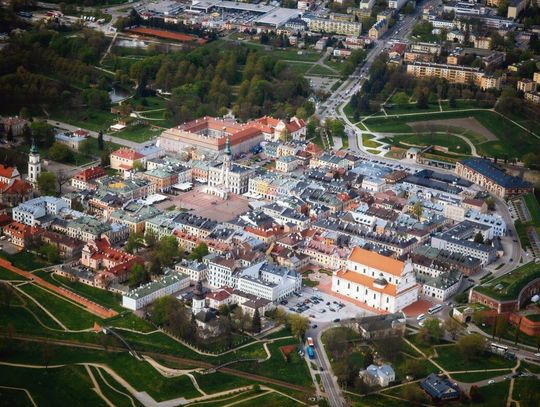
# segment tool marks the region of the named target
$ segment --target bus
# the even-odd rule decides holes
[[[491,343],[490,345],[492,352],[502,354],[506,354],[504,353],[508,352],[508,347],[500,344],[495,343]]]
[[[429,308],[428,311],[429,314],[432,315],[440,311],[443,307],[441,304],[438,304],[434,306]]]
[[[307,343],[310,348],[313,348],[314,347],[314,343],[312,338],[310,337],[307,338]]]
[[[310,345],[307,349],[307,353],[309,358],[312,359],[316,358],[315,357],[314,351],[312,347]]]

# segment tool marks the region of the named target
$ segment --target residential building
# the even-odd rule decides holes
[[[378,253],[355,246],[348,260],[346,268],[335,273],[332,278],[332,291],[336,292],[361,302],[374,309],[385,312],[397,312],[417,301],[419,290],[411,263],[384,256]]]
[[[60,256],[65,259],[70,259],[79,258],[81,254],[82,250],[84,246],[84,242],[78,239],[74,238],[50,231],[45,231],[40,235],[42,243],[50,244],[56,247]]]
[[[537,85],[540,84],[540,70],[539,72],[535,72],[533,75],[533,80]]]
[[[368,34],[369,38],[374,39],[372,40],[377,40],[387,31],[388,27],[388,20],[385,18],[379,20],[369,29]]]
[[[302,283],[302,276],[295,271],[264,261],[247,268],[242,271],[239,276],[236,288],[240,291],[274,302],[279,301],[291,295],[295,292],[300,291]]]
[[[16,167],[8,167],[0,164],[0,204],[12,207],[29,200],[33,198],[35,194],[32,184],[22,179],[20,174]]]
[[[239,270],[240,263],[233,259],[212,255],[208,260],[208,268],[207,275],[208,285],[213,288],[219,288],[227,286],[230,287],[236,287],[237,285],[240,269]]]
[[[0,119],[0,126],[3,131],[7,136],[11,131],[12,137],[18,137],[22,135],[25,127],[28,125],[28,121],[24,119],[17,116],[12,117],[8,117]]]
[[[484,75],[480,77],[479,86],[483,91],[490,89],[497,89],[497,90],[501,89],[501,81],[502,81],[500,76],[490,75]]]
[[[73,150],[78,151],[82,143],[88,139],[89,135],[88,131],[79,129],[72,132],[57,133],[55,136],[55,140],[60,143],[66,145]]]
[[[438,376],[432,372],[431,374],[425,378],[420,381],[420,385],[433,399],[438,400],[449,400],[458,399],[460,396],[460,391],[458,386],[453,384],[451,381],[443,377]]]
[[[185,259],[175,265],[175,269],[176,271],[186,275],[189,277],[190,281],[195,282],[206,280],[208,267],[206,263],[202,262],[194,261],[189,261]]]
[[[343,21],[335,19],[313,18],[309,18],[308,23],[308,27],[310,31],[314,32],[318,32],[332,34],[347,35],[356,36],[356,37],[360,36],[362,29],[362,24],[357,22]]]
[[[118,223],[127,225],[132,233],[144,233],[146,221],[159,215],[162,212],[153,206],[142,204],[135,201],[130,201],[122,208],[111,213],[110,217],[111,221]]]
[[[152,303],[156,300],[165,296],[170,295],[189,287],[190,280],[186,276],[170,270],[169,272],[160,277],[156,280],[146,283],[139,287],[130,291],[122,296],[122,306],[135,311],[140,309]]]
[[[526,92],[524,96],[526,100],[535,104],[540,104],[540,93],[535,91],[536,92]]]
[[[441,272],[437,277],[417,274],[417,282],[422,285],[421,295],[432,300],[440,301],[441,302],[445,301],[457,293],[459,289],[463,275],[462,273],[456,270]]]
[[[452,83],[460,83],[465,84],[470,82],[479,83],[483,73],[480,72],[479,68],[474,68],[465,66],[429,63],[421,62],[415,62],[407,65],[407,74],[417,77],[437,77],[446,79]]]
[[[136,151],[125,147],[123,147],[115,151],[110,154],[110,167],[121,172],[129,171],[133,170],[134,166],[137,164],[142,164],[142,160],[144,156]]]
[[[406,317],[404,313],[400,311],[401,312],[380,315],[368,316],[357,319],[356,324],[356,328],[363,338],[370,340],[393,337],[401,337],[405,334],[406,328]]]
[[[79,190],[93,190],[97,189],[97,184],[91,181],[107,176],[107,173],[103,168],[99,166],[89,168],[85,169],[75,175],[71,180],[71,185],[75,188]]]
[[[304,140],[306,135],[306,122],[302,119],[294,117],[289,120],[278,119],[266,116],[249,123],[259,128],[263,133],[266,140],[274,141],[287,140],[291,139],[294,140]]]
[[[52,217],[59,214],[63,209],[69,209],[69,205],[64,199],[48,196],[42,196],[27,201],[13,208],[12,215],[13,219],[18,222],[31,226],[36,226],[50,221]]]
[[[30,241],[37,242],[36,239],[39,240],[40,236],[44,231],[43,229],[37,226],[31,226],[15,221],[3,227],[3,233],[10,238],[11,243],[16,246],[23,248],[27,247]]]
[[[491,193],[502,199],[512,196],[532,191],[532,185],[528,182],[524,181],[520,178],[509,175],[504,172],[489,160],[478,158],[469,158],[456,163],[455,171],[457,175],[481,186]]]
[[[409,0],[389,0],[388,3],[388,8],[390,9],[394,9],[399,11],[407,2]]]
[[[300,160],[298,160],[296,156],[284,156],[278,158],[275,163],[276,163],[276,171],[287,173],[294,171],[299,165],[300,164]]]
[[[313,157],[310,161],[309,168],[324,168],[336,170],[340,169],[347,170],[349,166],[348,161],[344,158],[325,152],[322,155]]]
[[[372,364],[365,369],[359,372],[360,377],[370,386],[374,386],[387,387],[391,382],[395,381],[395,373],[393,369],[390,365],[386,364],[379,366]]]
[[[532,80],[527,78],[523,78],[517,81],[517,90],[522,92],[524,93],[534,91],[536,90],[536,83]]]

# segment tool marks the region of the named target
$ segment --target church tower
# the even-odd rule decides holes
[[[39,151],[35,143],[35,139],[33,139],[31,148],[29,153],[28,172],[28,176],[27,178],[30,183],[36,185],[39,176],[41,172],[41,167],[40,156]]]
[[[227,192],[228,191],[229,185],[229,174],[231,170],[232,164],[232,153],[230,145],[230,140],[228,136],[226,139],[226,143],[224,151],[224,155],[222,169],[221,180],[221,184]]]
[[[206,306],[205,303],[205,295],[203,292],[202,284],[201,281],[198,281],[193,292],[192,305],[192,313],[196,316],[199,312],[204,310]]]

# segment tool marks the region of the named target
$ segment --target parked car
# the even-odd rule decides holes
[[[336,323],[339,322],[340,322],[340,318],[337,318],[332,321]]]

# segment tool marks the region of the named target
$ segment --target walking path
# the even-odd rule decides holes
[[[35,275],[27,271],[22,270],[12,265],[9,261],[0,258],[0,267],[3,267],[32,281],[55,294],[68,299],[78,304],[87,311],[95,315],[105,319],[118,315],[118,312],[104,307],[76,294],[62,287],[58,287]],[[59,322],[60,327],[64,325]],[[52,318],[57,321],[55,317]]]
[[[38,405],[36,403],[28,390],[24,388],[14,387],[8,386],[4,386],[0,385],[0,389],[4,389],[13,390],[23,391],[28,397],[30,401],[34,407],[38,407]]]

